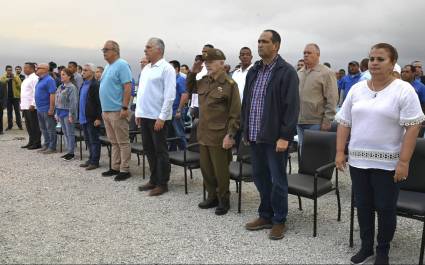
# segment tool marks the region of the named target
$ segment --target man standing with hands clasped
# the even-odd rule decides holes
[[[281,42],[280,34],[273,30],[264,30],[258,40],[258,52],[262,60],[256,62],[247,75],[243,98],[241,119],[243,140],[251,145],[251,157],[254,182],[260,194],[261,201],[258,211],[259,217],[245,225],[246,229],[251,231],[271,228],[269,238],[275,240],[282,239],[287,228],[285,224],[288,212],[288,182],[286,172],[287,151],[289,142],[295,134],[299,110],[298,78],[296,70],[278,54]]]
[[[210,48],[203,55],[208,74],[196,82],[196,74],[202,70],[202,61],[195,61],[192,71],[188,74],[187,81],[188,93],[197,93],[199,97],[199,106],[200,110],[199,123],[197,131],[197,136],[200,147],[200,164],[205,186],[208,193],[208,198],[197,206],[203,209],[217,207],[215,211],[215,215],[223,215],[227,213],[230,207],[229,198],[230,193],[229,188],[230,177],[229,170],[229,163],[232,158],[231,148],[235,144],[233,139],[239,127],[241,106],[239,92],[236,82],[227,76],[224,70],[225,55],[218,49]]]

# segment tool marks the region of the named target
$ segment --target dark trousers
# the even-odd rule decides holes
[[[352,185],[357,211],[362,248],[368,251],[373,250],[375,227],[375,211],[377,212],[378,218],[378,225],[377,246],[376,250],[377,254],[388,255],[390,247],[390,242],[392,241],[396,227],[396,204],[399,192],[399,184],[393,181],[394,171],[390,171],[377,169],[361,169],[350,166],[350,173],[352,181]]]
[[[20,112],[20,99],[14,98],[8,98],[7,101],[7,112],[8,124],[8,128],[12,128],[13,126],[13,112],[14,110],[15,114],[16,123],[20,129],[21,127],[22,129],[22,124]]]
[[[145,152],[147,157],[151,173],[150,179],[150,183],[158,186],[167,185],[170,177],[171,166],[169,162],[169,158],[167,144],[166,140],[167,134],[168,121],[165,123],[163,128],[159,132],[154,131],[154,125],[157,120],[142,118],[141,125],[141,132],[144,152]]]
[[[0,132],[3,132],[3,106],[0,102]]]
[[[31,110],[23,110],[23,116],[25,120],[25,123],[26,127],[29,137],[28,145],[34,146],[39,145],[41,145],[41,132],[39,127],[39,123],[37,115],[37,110],[29,111]]]
[[[203,178],[206,189],[208,193],[208,199],[228,199],[230,194],[229,190],[230,178],[229,168],[229,164],[232,159],[231,149],[227,150],[219,146],[210,146],[200,145],[200,165]]]
[[[288,210],[288,181],[286,171],[286,167],[288,152],[276,152],[276,147],[274,144],[256,143],[251,143],[251,158],[254,182],[260,194],[260,205],[258,209],[259,216],[264,219],[270,220],[275,224],[285,223],[287,218]]]
[[[169,150],[172,151],[176,151],[178,146],[179,150],[184,150],[186,147],[187,143],[185,134],[183,121],[181,118],[177,119],[173,117],[171,122],[173,129],[174,130],[169,130],[169,132],[174,133],[171,137],[178,137],[181,139],[173,141],[170,144]]]
[[[101,144],[99,138],[100,133],[100,129],[99,127],[95,127],[93,122],[87,122],[86,124],[82,124],[84,134],[84,138],[89,150],[89,161],[88,159],[89,164],[98,166],[99,164],[100,157],[101,153]]]

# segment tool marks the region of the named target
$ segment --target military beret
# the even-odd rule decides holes
[[[213,48],[209,48],[205,54],[203,54],[203,59],[206,61],[221,60],[225,60],[226,58],[224,54],[221,50]]]

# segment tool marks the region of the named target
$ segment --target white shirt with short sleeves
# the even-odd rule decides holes
[[[234,71],[232,75],[232,79],[237,83],[239,91],[239,93],[241,101],[242,103],[243,97],[243,93],[245,85],[246,79],[247,74],[249,70],[253,65],[254,64],[250,64],[245,70],[242,70],[242,67]]]
[[[338,123],[346,127],[351,127],[351,136],[349,144],[349,164],[354,167],[364,169],[374,168],[372,169],[395,170],[398,161],[400,156],[400,151],[405,131],[405,127],[420,124],[425,121],[425,117],[422,111],[418,97],[414,89],[409,83],[396,79],[384,89],[376,93],[368,87],[367,80],[355,84],[350,90],[341,108],[335,118]]]

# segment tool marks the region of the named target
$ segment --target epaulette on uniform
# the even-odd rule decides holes
[[[231,78],[227,76],[226,75],[226,80],[232,85],[236,84],[235,83],[235,81]]]

